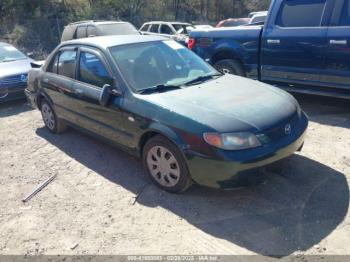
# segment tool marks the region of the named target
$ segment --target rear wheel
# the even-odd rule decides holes
[[[45,100],[43,100],[41,104],[41,112],[44,123],[50,132],[55,133],[59,133],[63,132],[66,128],[64,121],[58,118],[57,117],[51,105]]]
[[[192,182],[187,167],[186,162],[184,158],[179,150],[175,145],[165,138],[159,135],[150,139],[146,144],[143,150],[143,163],[146,170],[148,174],[154,183],[159,187],[166,191],[173,193],[179,193],[184,191],[189,188]]]
[[[244,70],[242,66],[238,61],[229,59],[224,59],[226,60],[221,60],[214,64],[214,68],[218,70],[220,72],[226,74],[231,74],[241,76],[245,76],[245,74]]]

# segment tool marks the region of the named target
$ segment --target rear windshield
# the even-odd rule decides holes
[[[139,33],[136,28],[132,25],[128,23],[117,23],[113,24],[102,24],[97,26],[102,30],[104,36],[105,35],[138,35]]]

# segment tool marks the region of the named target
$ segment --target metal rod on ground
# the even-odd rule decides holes
[[[57,175],[58,174],[56,174],[52,176],[45,181],[40,185],[32,192],[23,199],[22,198],[22,202],[24,202],[24,203],[28,201],[34,196],[38,193],[51,182],[54,180]]]

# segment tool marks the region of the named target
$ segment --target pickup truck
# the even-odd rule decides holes
[[[290,91],[340,97],[350,98],[350,0],[273,0],[271,4],[265,26],[243,26],[232,28],[220,28],[209,30],[198,30],[191,32],[188,47],[221,72],[244,76],[275,85]]]

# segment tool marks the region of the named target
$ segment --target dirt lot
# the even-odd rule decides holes
[[[350,166],[350,102],[309,96],[297,96],[299,101],[311,120],[307,139],[303,152],[263,169],[266,179],[264,183],[230,191],[224,191],[195,187],[183,195],[170,195],[153,186],[143,172],[139,161],[119,150],[71,129],[61,135],[52,135],[45,129],[39,111],[30,110],[24,103],[13,103],[0,106],[0,254],[252,254],[271,255],[308,254],[350,254],[350,225],[349,202]],[[26,204],[20,202],[23,197],[52,174],[56,174],[58,178]]]

